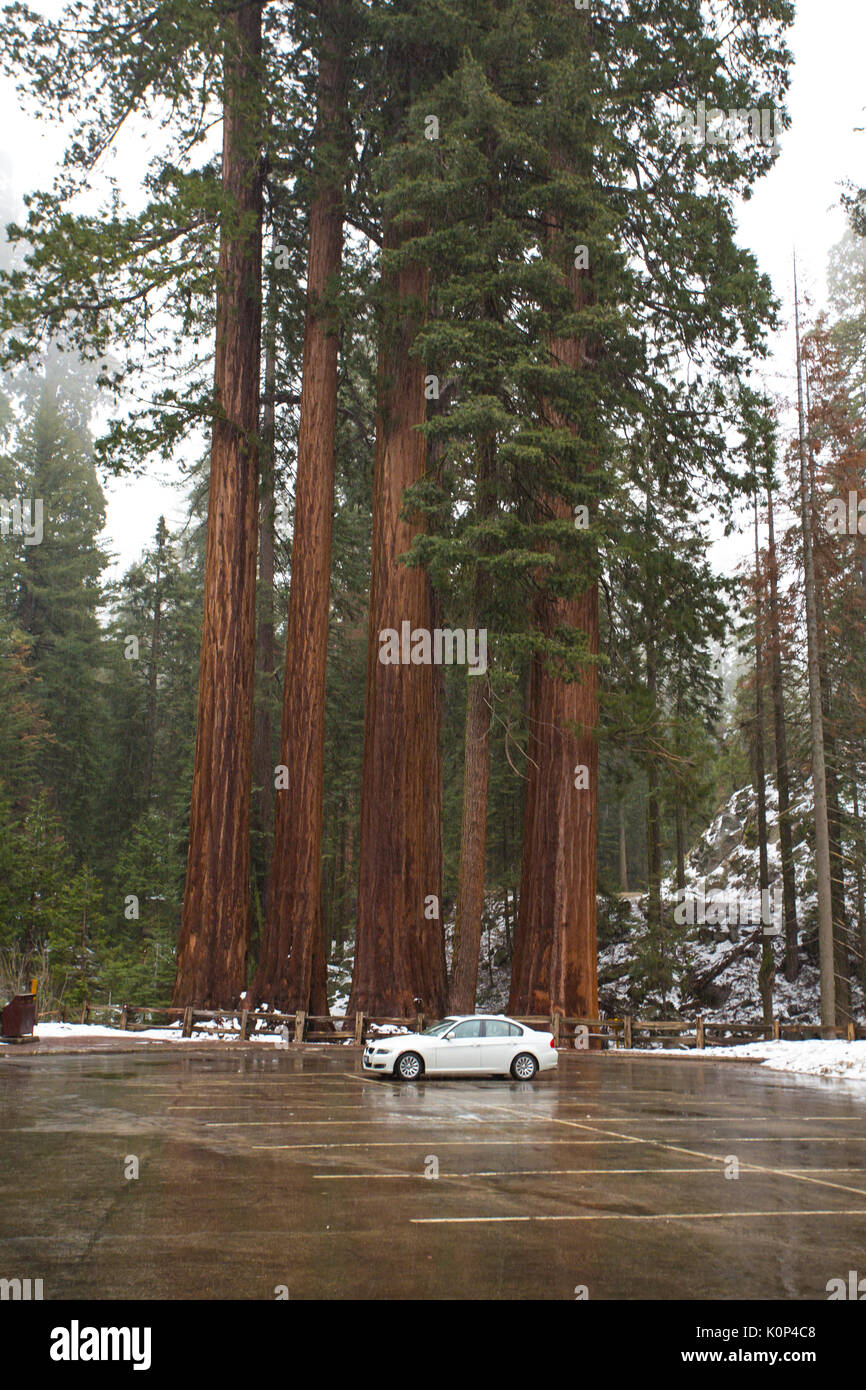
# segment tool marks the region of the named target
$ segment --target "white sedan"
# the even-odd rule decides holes
[[[551,1032],[538,1032],[504,1015],[449,1016],[422,1032],[386,1036],[378,1035],[368,1040],[363,1056],[362,1069],[366,1072],[390,1075],[397,1079],[412,1081],[426,1074],[503,1074],[521,1081],[532,1081],[537,1071],[555,1068],[559,1059]]]

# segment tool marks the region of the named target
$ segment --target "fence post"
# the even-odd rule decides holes
[[[241,1014],[239,1041],[245,1041],[247,1037],[248,1019],[248,1010],[244,1009]]]
[[[623,1018],[623,1045],[625,1049],[632,1049],[632,1016],[626,1013]]]
[[[420,1033],[423,1032],[424,1024],[424,1017],[423,1013],[418,1013],[416,1016],[416,1032]]]
[[[846,1028],[846,1038],[848,1042],[854,1042],[856,1035],[854,1021],[848,1021]]]
[[[183,1015],[182,1038],[191,1038],[193,1027],[193,1010],[192,1006],[185,1006]]]
[[[703,1050],[705,1046],[705,1040],[704,1021],[703,1016],[696,1016],[696,1047]]]
[[[773,1021],[773,1033],[772,1031],[773,1040],[778,1041],[781,1039],[781,1026],[779,1018],[774,1018]]]
[[[359,1011],[355,1015],[355,1032],[354,1037],[355,1045],[359,1046],[363,1045],[364,1037],[364,1016],[363,1012]]]
[[[560,1028],[562,1016],[558,1013],[551,1016],[550,1021],[550,1027],[549,1031],[552,1033],[555,1047],[558,1048],[560,1040]]]
[[[128,1005],[123,1005],[121,1013],[120,1027],[122,1031],[127,1031],[128,1013]]]
[[[302,1043],[304,1038],[306,1015],[304,1010],[298,1010],[295,1015],[295,1024],[294,1039],[295,1043]]]
[[[85,1001],[82,1006],[80,1022],[83,1025],[89,1021],[88,1017],[89,1013],[89,1004]]]

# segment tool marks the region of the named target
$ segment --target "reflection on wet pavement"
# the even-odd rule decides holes
[[[826,1282],[862,1265],[866,1243],[866,1088],[721,1063],[564,1054],[558,1071],[528,1085],[500,1080],[442,1079],[405,1085],[360,1075],[357,1054],[346,1049],[195,1053],[163,1049],[146,1055],[1,1057],[0,1081],[0,1277],[43,1278],[46,1298],[273,1298],[276,1285],[288,1285],[290,1298],[569,1298],[584,1284],[591,1298],[826,1298]]]

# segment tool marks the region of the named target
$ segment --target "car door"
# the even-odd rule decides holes
[[[510,1034],[514,1026],[501,1019],[488,1018],[483,1021],[483,1035],[481,1039],[479,1062],[481,1070],[493,1072],[507,1072],[510,1068],[511,1062],[516,1051],[515,1044],[520,1040]]]
[[[436,1069],[451,1072],[465,1072],[477,1070],[480,1065],[482,1023],[481,1019],[468,1019],[459,1023],[438,1042],[436,1049]]]

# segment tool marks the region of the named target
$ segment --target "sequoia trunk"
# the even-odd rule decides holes
[[[449,1009],[455,1013],[473,1013],[475,1008],[484,901],[489,770],[490,691],[486,676],[468,676],[468,682],[460,858],[452,969],[449,994]]]
[[[232,1006],[244,987],[250,923],[249,880],[249,838],[254,685],[257,510],[257,449],[261,323],[261,221],[262,215],[260,110],[249,94],[260,90],[261,5],[247,4],[225,18],[225,80],[222,181],[227,207],[222,228],[218,273],[215,372],[215,418],[212,438],[197,729],[191,801],[187,874],[178,949],[175,1005]]]
[[[400,563],[422,523],[403,519],[403,491],[426,474],[426,440],[418,428],[426,421],[425,365],[410,352],[428,302],[428,273],[423,266],[409,258],[397,272],[386,272],[381,350],[379,354],[364,755],[362,782],[356,949],[350,1011],[408,1017],[418,1012],[442,1013],[446,997],[446,966],[440,916],[441,871],[439,718],[440,684],[436,668],[423,664],[382,664],[380,633],[434,627],[431,586],[424,570]],[[405,225],[399,234],[390,223],[385,230],[385,253],[422,229]]]
[[[560,679],[539,652],[532,655],[528,715],[528,779],[525,802],[521,881],[509,1007],[515,1013],[597,1017],[596,856],[598,776],[598,586],[592,581],[578,598],[564,598],[541,594],[536,607],[536,623],[541,633],[549,637],[560,627],[584,633],[588,660],[577,680]],[[592,363],[586,342],[576,337],[551,339],[551,361],[578,371]],[[570,265],[565,274],[575,309],[578,313],[589,300],[589,286],[582,272]],[[556,518],[572,518],[572,510],[562,498],[542,498],[543,509]],[[546,410],[550,425],[561,428],[570,426],[555,410]]]
[[[321,855],[326,674],[330,585],[339,322],[336,294],[342,262],[343,228],[344,137],[346,70],[343,53],[342,6],[331,1],[321,13],[322,25],[316,141],[316,185],[310,211],[307,296],[292,555],[280,751],[280,763],[287,769],[286,786],[277,790],[264,950],[254,990],[257,998],[285,1011],[326,1012],[326,961],[321,890]],[[315,961],[316,997],[316,1009],[309,1008]]]

